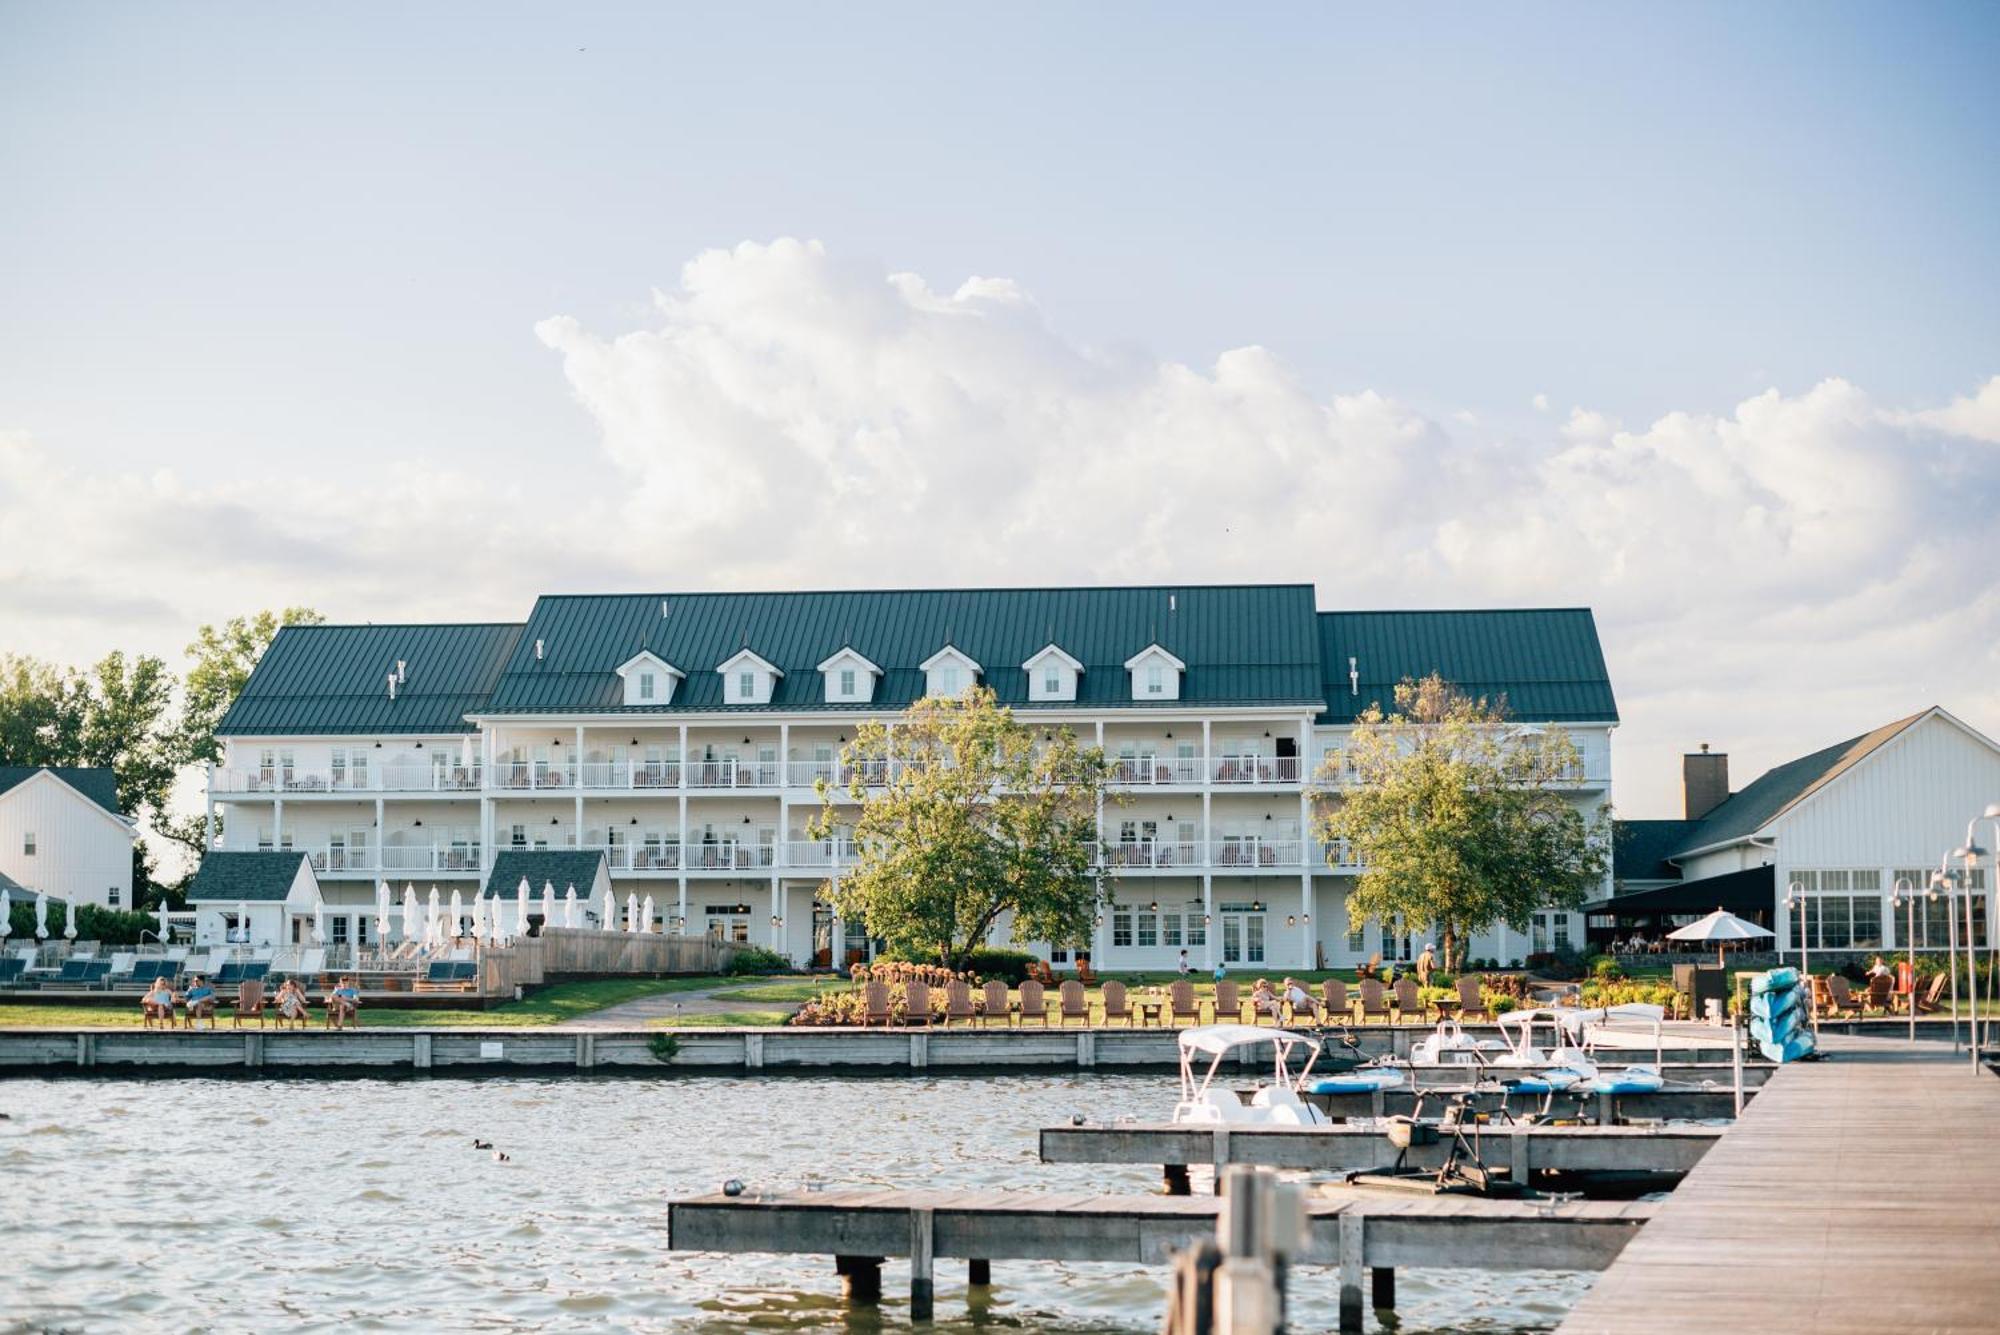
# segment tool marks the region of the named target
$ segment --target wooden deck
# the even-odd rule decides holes
[[[1897,1331],[2000,1330],[2000,1079],[1936,1043],[1828,1036],[1822,1043],[1834,1060],[1785,1068],[1767,1083],[1739,1123],[1706,1155],[1559,1328],[1570,1335],[1660,1331],[1667,1313],[1676,1329],[1715,1331],[1875,1329]]]

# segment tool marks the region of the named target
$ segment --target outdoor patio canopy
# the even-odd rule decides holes
[[[1595,939],[1619,934],[1626,923],[1636,924],[1653,936],[1653,928],[1665,929],[1672,918],[1695,919],[1720,908],[1767,928],[1773,926],[1775,876],[1773,867],[1764,866],[1602,899],[1584,905],[1588,923],[1587,934]],[[1616,922],[1597,927],[1599,917],[1614,917]]]

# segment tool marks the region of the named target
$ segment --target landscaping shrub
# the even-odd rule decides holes
[[[1583,978],[1585,974],[1582,956],[1572,948],[1563,950],[1536,952],[1529,955],[1526,961],[1526,967],[1540,977],[1556,981],[1571,981]]]
[[[981,948],[970,953],[967,962],[967,972],[977,975],[980,979],[1002,979],[1012,986],[1017,986],[1029,976],[1029,971],[1039,958],[1029,952],[992,948]]]
[[[1584,984],[1581,990],[1581,1001],[1585,1007],[1600,1007],[1639,1003],[1672,1007],[1677,995],[1670,981],[1604,981],[1592,980]]]
[[[1601,955],[1594,958],[1591,963],[1591,976],[1598,981],[1611,982],[1623,980],[1626,976],[1621,965],[1613,956]]]
[[[766,975],[792,972],[795,967],[787,957],[766,947],[755,945],[739,945],[726,971],[732,975]]]
[[[86,904],[77,908],[77,939],[118,946],[139,944],[143,932],[157,933],[159,924],[156,915],[143,912],[114,910]],[[16,894],[9,917],[13,943],[33,943],[37,920],[33,897],[23,899]],[[66,921],[66,906],[51,900],[50,940],[60,941]]]

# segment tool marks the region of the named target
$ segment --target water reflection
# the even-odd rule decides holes
[[[1,1254],[7,1258],[0,1314],[27,1327],[424,1330],[740,1329],[858,1331],[905,1327],[906,1268],[889,1265],[882,1310],[847,1312],[829,1258],[690,1255],[665,1251],[665,1202],[740,1177],[752,1191],[878,1185],[1156,1189],[1157,1169],[1040,1165],[1035,1130],[1079,1112],[1098,1119],[1162,1112],[1172,1092],[1158,1076],[1032,1076],[971,1079],[696,1078],[650,1081],[562,1077],[473,1080],[0,1081]],[[1134,1332],[1158,1328],[1164,1271],[1110,1265],[994,1264],[995,1287],[969,1302],[962,1262],[938,1263],[939,1331]],[[1585,1287],[1582,1277],[1436,1272],[1399,1276],[1400,1330],[1525,1330],[1552,1326]],[[1326,1329],[1336,1317],[1333,1275],[1310,1270],[1295,1277],[1298,1329]],[[491,1140],[510,1162],[471,1145]]]

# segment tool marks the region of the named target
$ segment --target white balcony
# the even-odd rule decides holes
[[[1109,761],[1109,782],[1117,786],[1154,787],[1181,785],[1198,785],[1202,783],[1202,762],[1195,757],[1149,756],[1121,756]]]
[[[342,767],[319,769],[278,766],[213,770],[210,790],[218,796],[253,794],[285,795],[354,795],[384,793],[416,793],[475,794],[481,787],[482,775],[479,763],[463,764],[399,764],[376,767]]]
[[[848,762],[836,760],[809,760],[788,762],[785,767],[785,781],[788,787],[810,789],[822,780],[836,788],[846,790],[858,777],[868,788],[885,786],[894,768],[887,758],[878,758],[857,762]]]
[[[824,840],[791,840],[784,845],[785,866],[789,868],[808,869],[830,869],[851,867],[855,860],[855,847],[850,839],[828,839]]]
[[[578,769],[581,786],[587,790],[640,791],[679,788],[681,767],[678,761],[620,761],[584,762]]]
[[[733,759],[689,761],[686,767],[688,788],[698,790],[724,790],[777,788],[780,784],[782,767],[779,762]]]
[[[494,790],[515,791],[566,790],[576,786],[576,770],[569,762],[533,760],[496,760],[489,769],[487,787]]]
[[[379,851],[379,867],[385,873],[446,873],[477,874],[482,868],[481,850],[477,844],[433,845],[392,845],[383,846]]]
[[[1106,844],[1104,861],[1108,866],[1131,870],[1198,869],[1203,865],[1203,846],[1198,840],[1139,840]]]
[[[1269,839],[1248,836],[1213,841],[1210,846],[1212,865],[1219,870],[1261,870],[1298,869],[1304,866],[1304,844],[1299,839]]]
[[[1256,755],[1224,755],[1214,759],[1211,778],[1216,785],[1295,785],[1300,783],[1301,767],[1298,757],[1279,757]]]
[[[768,870],[777,866],[777,848],[775,844],[754,844],[720,841],[713,843],[685,844],[680,851],[686,869],[692,871],[747,871]]]
[[[396,792],[475,793],[481,788],[483,779],[482,767],[479,761],[461,762],[455,761],[447,762],[391,764],[382,766],[374,772],[377,778],[370,791]],[[364,779],[365,775],[353,775],[357,779]]]

